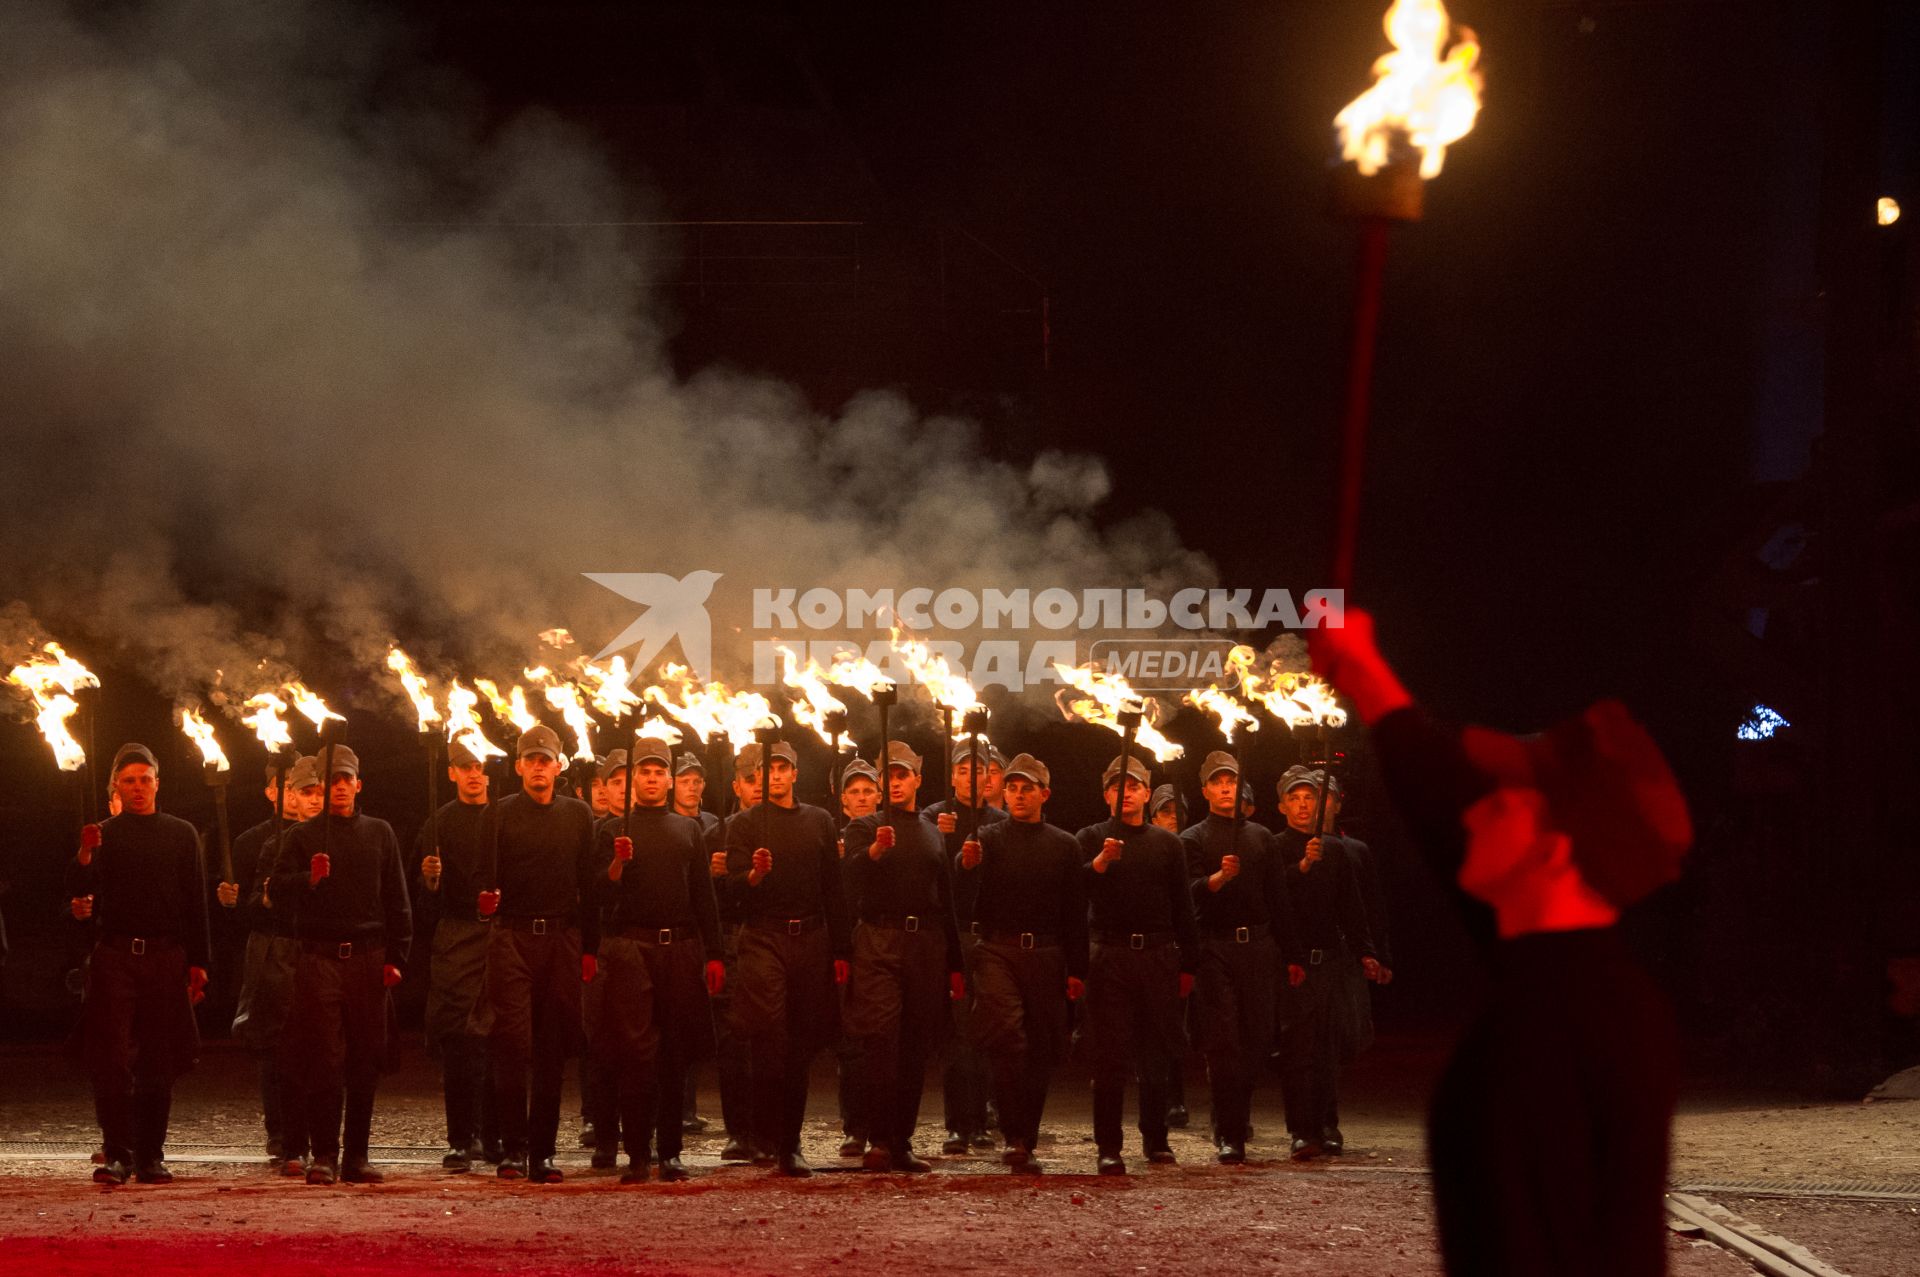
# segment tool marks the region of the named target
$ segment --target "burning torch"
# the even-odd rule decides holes
[[[837,800],[839,796],[842,761],[842,740],[848,725],[848,712],[844,709],[828,711],[824,717],[824,725],[830,737],[830,747],[832,759],[829,770],[828,783],[830,796]]]
[[[214,798],[222,884],[234,883],[227,795],[230,773],[229,763],[213,732],[211,725],[192,707],[180,707],[180,728],[198,748],[202,758],[204,779]]]
[[[86,770],[79,783],[94,791],[91,797],[84,791],[77,796],[76,813],[83,825],[90,823],[89,812],[97,814],[98,786],[84,750],[70,732],[68,725],[79,705],[74,698],[84,688],[99,688],[99,679],[50,639],[7,673],[5,681],[30,696],[36,711],[36,725],[52,750],[60,771],[78,774]]]
[[[760,770],[760,804],[762,809],[763,845],[772,852],[772,836],[771,767],[773,746],[780,739],[781,729],[777,722],[753,728],[753,736],[760,746],[759,766]]]
[[[878,714],[880,734],[880,750],[878,764],[882,780],[880,788],[885,812],[885,824],[892,827],[894,818],[890,784],[888,778],[890,763],[890,738],[889,715],[898,698],[898,689],[896,684],[888,683],[873,688],[871,698]]]
[[[1358,247],[1342,425],[1339,499],[1331,584],[1342,591],[1351,587],[1358,532],[1372,376],[1389,229],[1422,218],[1424,182],[1440,174],[1448,146],[1470,132],[1478,111],[1483,78],[1476,68],[1480,48],[1470,29],[1459,28],[1457,42],[1446,48],[1450,23],[1442,0],[1394,0],[1383,22],[1393,49],[1373,64],[1375,83],[1335,116],[1344,159],[1353,163],[1336,170],[1332,201],[1337,214],[1357,225]]]
[[[1121,708],[1117,714],[1117,722],[1122,734],[1122,747],[1119,759],[1119,771],[1116,778],[1116,789],[1111,818],[1111,837],[1119,839],[1123,838],[1123,826],[1121,820],[1122,801],[1127,781],[1130,775],[1131,754],[1136,734],[1144,716],[1144,704]]]

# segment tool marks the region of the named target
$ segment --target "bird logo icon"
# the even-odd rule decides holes
[[[628,664],[636,677],[655,666],[668,644],[678,638],[682,655],[694,676],[703,680],[711,676],[711,621],[705,605],[722,573],[698,569],[681,578],[662,573],[583,573],[587,578],[629,600],[645,605],[646,610],[594,657],[599,661],[631,647],[638,647]]]

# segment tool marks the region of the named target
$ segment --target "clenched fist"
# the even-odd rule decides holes
[[[762,847],[754,849],[748,880],[750,885],[757,887],[772,870],[772,852],[767,848]]]
[[[581,976],[583,983],[591,983],[597,974],[597,957],[593,954],[583,954],[581,958]]]
[[[91,919],[93,912],[94,897],[90,894],[86,896],[73,898],[70,902],[70,911],[75,920],[84,921]]]
[[[226,908],[233,908],[237,906],[239,891],[238,883],[221,882],[216,885],[216,897],[219,904]]]
[[[401,983],[403,976],[399,968],[392,964],[385,964],[382,969],[382,976],[383,986],[390,989]]]
[[[1298,964],[1287,964],[1287,978],[1290,987],[1300,987],[1305,981],[1307,972],[1304,967]]]
[[[709,862],[709,871],[711,876],[715,878],[724,878],[728,875],[727,856],[726,851],[717,851],[711,854]]]
[[[633,844],[630,838],[623,835],[615,838],[614,843],[614,856],[617,861],[625,862],[633,859]]]
[[[711,997],[719,997],[724,990],[725,982],[725,967],[721,960],[713,959],[706,962],[704,970],[705,985]]]
[[[1210,890],[1217,892],[1239,875],[1241,866],[1239,856],[1232,854],[1223,855],[1219,869],[1209,878],[1208,885]]]
[[[424,885],[430,891],[438,891],[443,871],[443,862],[437,854],[423,857],[420,868],[420,874]]]
[[[205,1000],[205,990],[208,983],[208,972],[203,968],[194,966],[189,968],[187,985],[190,1005],[197,1005]]]
[[[961,864],[964,869],[974,869],[980,865],[982,858],[982,848],[980,842],[972,838],[963,843],[961,850]]]
[[[951,972],[949,977],[950,993],[950,1000],[957,1002],[965,1000],[966,994],[966,978],[963,972]]]
[[[1066,983],[1067,997],[1070,1002],[1078,1002],[1085,996],[1085,983],[1080,977],[1068,976]]]
[[[957,816],[953,811],[938,813],[936,820],[938,829],[944,835],[957,832],[958,824]]]
[[[477,894],[477,909],[480,916],[485,917],[493,916],[499,906],[501,894],[498,890],[484,890]]]
[[[310,886],[316,886],[323,880],[330,876],[331,869],[330,855],[326,853],[317,853],[310,859]]]
[[[1124,846],[1121,840],[1110,837],[1104,840],[1101,850],[1093,859],[1093,867],[1096,872],[1104,873],[1112,863],[1122,858]]]
[[[869,859],[878,860],[896,844],[896,831],[892,825],[882,825],[876,830],[874,838],[868,850]]]
[[[1195,982],[1195,978],[1192,974],[1183,972],[1178,976],[1178,989],[1179,997],[1184,1000],[1191,995]]]
[[[850,973],[850,966],[848,960],[836,958],[833,962],[834,981],[836,985],[843,986],[847,984]]]
[[[80,845],[77,855],[78,862],[82,867],[90,865],[93,851],[101,845],[101,829],[98,823],[89,823],[82,826],[80,833]]]

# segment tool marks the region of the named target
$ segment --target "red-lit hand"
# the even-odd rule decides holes
[[[876,831],[868,850],[869,858],[877,861],[889,850],[893,848],[896,842],[896,831],[891,825],[882,825]]]
[[[317,853],[310,859],[310,887],[316,887],[323,880],[329,877],[331,870],[330,855],[326,853]]]
[[[834,981],[836,985],[844,986],[848,981],[850,973],[850,967],[847,960],[835,958],[833,962]]]
[[[597,957],[593,954],[583,954],[581,958],[581,976],[583,983],[591,983],[597,974]]]
[[[1066,980],[1067,995],[1069,1002],[1079,1002],[1085,996],[1085,983],[1080,977],[1070,976]]]
[[[188,979],[187,984],[190,1005],[197,1005],[205,1000],[205,992],[208,982],[208,973],[204,968],[193,966],[188,969]]]
[[[1191,995],[1194,985],[1194,975],[1183,972],[1179,974],[1178,987],[1179,997],[1184,1000]]]
[[[93,913],[94,897],[90,894],[85,896],[72,898],[70,902],[70,911],[75,920],[84,921],[91,919]]]
[[[501,892],[497,890],[484,890],[478,893],[477,900],[477,911],[481,917],[492,917],[500,906]]]
[[[720,997],[725,986],[725,966],[721,960],[714,959],[707,962],[704,969],[705,984],[710,997]]]
[[[966,978],[963,972],[951,972],[949,976],[950,1000],[957,1002],[965,1000],[966,995]]]
[[[1297,988],[1305,982],[1307,972],[1304,967],[1298,964],[1287,964],[1287,975],[1289,986]]]
[[[972,838],[963,843],[961,850],[961,864],[964,869],[976,869],[982,861],[982,848],[980,842]]]
[[[98,823],[89,823],[82,826],[80,833],[80,845],[77,854],[77,862],[84,867],[90,865],[93,851],[99,847],[101,842],[101,829]]]
[[[936,822],[937,827],[943,835],[957,832],[958,823],[956,814],[950,811],[937,814]]]
[[[403,975],[399,968],[392,964],[384,964],[382,970],[382,977],[383,987],[391,989],[401,983]]]
[[[237,906],[239,891],[238,883],[221,882],[216,885],[216,899],[223,908],[233,908]]]
[[[771,851],[763,847],[754,849],[748,881],[751,886],[758,886],[771,872],[773,860]]]

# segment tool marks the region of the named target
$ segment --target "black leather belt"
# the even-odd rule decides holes
[[[744,925],[760,931],[768,931],[796,936],[825,927],[825,918],[823,914],[816,914],[799,918],[752,918],[745,920]]]
[[[620,939],[664,945],[688,941],[696,938],[698,934],[697,929],[689,927],[650,928],[643,927],[624,927],[617,934]]]
[[[384,942],[358,942],[303,938],[299,941],[305,952],[319,956],[332,957],[342,960],[383,952]]]
[[[930,924],[932,920],[919,915],[908,915],[904,916],[862,916],[861,921],[867,925],[886,929],[913,932],[931,928]]]
[[[1104,945],[1124,946],[1134,950],[1157,948],[1177,941],[1178,933],[1170,930],[1141,933],[1128,933],[1113,931],[1094,931],[1092,937],[1095,941]]]
[[[572,918],[564,916],[524,917],[495,915],[494,922],[498,925],[514,930],[539,935],[544,935],[558,932],[573,925]]]
[[[166,937],[140,937],[121,935],[102,935],[99,939],[99,943],[134,956],[145,956],[157,946],[164,948],[168,946],[180,947],[179,941]]]
[[[1236,944],[1248,944],[1255,940],[1265,940],[1269,934],[1269,928],[1265,923],[1228,929],[1224,928],[1209,929],[1204,933],[1207,939]]]
[[[982,940],[987,943],[1018,948],[1024,950],[1047,949],[1060,947],[1060,938],[1056,935],[1045,933],[1019,932],[980,932]]]

